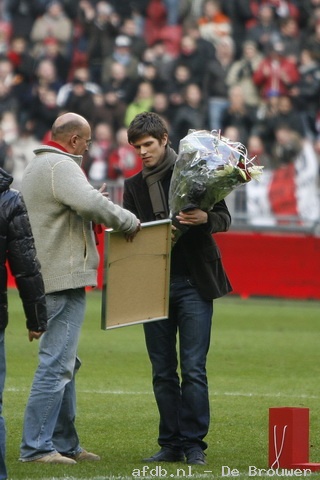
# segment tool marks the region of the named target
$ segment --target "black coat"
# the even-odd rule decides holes
[[[196,284],[199,291],[203,298],[210,300],[221,297],[230,292],[232,288],[223,267],[220,251],[212,235],[214,233],[225,231],[229,229],[231,222],[230,214],[224,200],[222,200],[214,206],[212,210],[208,213],[208,223],[204,225],[189,228],[187,232],[180,237],[173,249],[171,257],[171,271],[175,270],[175,258],[183,258],[188,270]],[[133,212],[139,218],[141,222],[147,222],[154,221],[155,219],[147,185],[140,171],[138,174],[125,180],[124,189],[123,207]],[[172,172],[171,172],[162,180],[162,185],[167,199],[169,190]]]
[[[21,194],[17,191],[9,188],[13,180],[11,176],[2,169],[0,169],[0,331],[6,328],[8,321],[7,282],[7,261],[15,278],[20,297],[22,301],[25,314],[27,321],[27,329],[34,331],[45,331],[47,323],[46,303],[45,299],[44,286],[39,263],[36,256],[34,241],[25,205]]]

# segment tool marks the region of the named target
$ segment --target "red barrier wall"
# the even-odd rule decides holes
[[[268,296],[303,299],[320,299],[320,238],[307,235],[298,235],[294,234],[286,235],[281,234],[228,232],[214,235],[222,253],[223,262],[231,281],[235,293],[244,297],[255,296]]]
[[[215,238],[222,253],[223,262],[233,287],[233,292],[244,298],[251,296],[268,296],[285,298],[308,299],[320,299],[320,238],[307,235],[289,234],[237,232],[232,232],[216,234]],[[103,236],[100,236],[99,251],[103,259]],[[100,288],[102,284],[102,261],[98,277]],[[14,286],[14,281],[10,275],[9,280],[9,286]]]

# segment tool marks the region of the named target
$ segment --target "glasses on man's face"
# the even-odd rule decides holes
[[[83,137],[77,134],[76,133],[77,137],[78,137],[82,139],[86,142],[87,147],[89,148],[92,143],[92,139],[86,139]]]

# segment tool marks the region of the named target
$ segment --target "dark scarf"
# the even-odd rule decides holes
[[[165,156],[162,162],[154,168],[144,167],[142,171],[142,175],[146,182],[149,190],[149,193],[152,204],[154,214],[157,220],[168,218],[169,214],[166,197],[162,187],[161,181],[166,175],[172,169],[175,162],[176,157],[176,153],[171,147],[167,146]]]

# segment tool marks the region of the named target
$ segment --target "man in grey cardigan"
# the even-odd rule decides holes
[[[85,314],[85,286],[97,286],[98,255],[92,223],[101,224],[123,232],[127,241],[132,241],[140,228],[140,222],[135,215],[113,203],[101,192],[93,188],[87,180],[81,168],[82,156],[91,143],[91,131],[89,123],[79,115],[69,112],[58,117],[52,126],[51,141],[35,150],[35,157],[26,168],[22,182],[22,189],[29,215],[44,281],[48,314],[47,332],[42,336],[39,351],[39,364],[36,371],[25,413],[20,460],[47,463],[74,464],[79,461],[94,461],[100,459],[98,455],[88,452],[81,447],[75,425],[76,406],[75,393],[75,374],[80,366],[77,351],[80,332]]]

